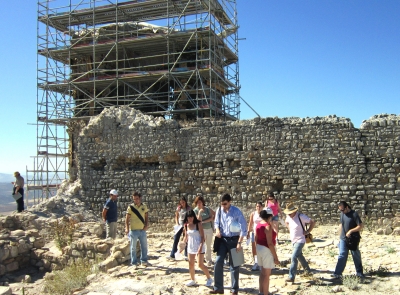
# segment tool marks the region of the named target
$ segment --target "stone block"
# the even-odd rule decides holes
[[[14,261],[6,265],[6,272],[10,272],[15,271],[19,269],[19,265],[18,262]]]
[[[39,249],[43,247],[44,247],[45,243],[45,240],[43,238],[39,238],[35,240],[33,244],[33,247],[37,249]]]
[[[10,256],[14,258],[18,256],[19,251],[18,250],[18,246],[14,246],[10,247]]]
[[[0,286],[0,295],[12,295],[12,291],[10,287],[6,286]]]
[[[101,245],[97,245],[96,248],[97,251],[103,253],[107,252],[109,249],[109,245],[105,244],[99,244]]]
[[[105,272],[109,269],[117,266],[118,264],[117,260],[113,258],[109,257],[104,261],[99,264],[99,266],[100,270]]]

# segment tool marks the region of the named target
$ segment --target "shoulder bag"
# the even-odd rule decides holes
[[[214,238],[213,248],[213,252],[216,253],[217,253],[219,249],[222,242],[222,236],[221,238],[216,236]],[[221,206],[219,209],[219,230],[221,227],[220,228],[221,217]],[[220,231],[221,233],[221,230]]]
[[[346,245],[349,250],[353,251],[358,250],[358,248],[360,241],[361,237],[359,233],[358,235],[353,233],[348,238],[344,229],[344,224],[343,219],[341,216],[342,228],[345,240]],[[352,218],[354,219],[353,216]],[[343,212],[342,214],[344,214]]]
[[[306,243],[311,243],[313,239],[313,235],[310,233],[306,234],[305,237]],[[307,223],[306,226],[306,230],[305,230],[301,220],[300,217],[300,212],[298,216],[298,217],[303,230],[303,232],[308,230],[307,227]]]

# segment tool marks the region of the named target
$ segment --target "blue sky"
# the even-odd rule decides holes
[[[355,127],[359,127],[362,121],[380,113],[400,114],[400,0],[394,0],[248,0],[238,0],[239,38],[246,38],[239,43],[241,96],[263,117],[311,117],[333,115],[350,118]],[[0,96],[2,109],[0,137],[1,143],[0,173],[11,173],[18,169],[24,176],[26,167],[33,168],[33,156],[36,152],[36,127],[28,124],[36,122],[36,49],[37,5],[35,0],[23,1],[6,1],[2,6],[2,16],[0,20],[0,63],[2,67],[0,83],[2,91]],[[257,115],[245,105],[241,105],[241,119],[251,119]]]

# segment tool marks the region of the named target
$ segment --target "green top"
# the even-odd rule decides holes
[[[204,207],[204,209],[201,215],[202,216],[202,220],[206,220],[206,219],[210,218],[210,209],[208,207]],[[208,229],[212,228],[212,223],[210,220],[209,222],[203,223],[202,222],[203,228],[204,229]],[[197,207],[192,210],[195,212],[196,216],[198,215],[200,209]]]

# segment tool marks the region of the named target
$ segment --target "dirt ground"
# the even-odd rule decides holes
[[[349,275],[355,274],[354,265],[350,254],[343,280],[329,278],[335,267],[338,255],[336,226],[317,226],[314,230],[314,243],[306,245],[303,252],[314,273],[312,276],[304,276],[301,269],[293,284],[283,281],[287,277],[291,251],[288,233],[281,233],[279,237],[282,244],[277,246],[277,252],[282,265],[273,270],[270,282],[270,292],[280,294],[400,294],[400,236],[383,236],[364,230],[360,247],[364,269],[367,278],[366,282],[357,282],[355,278]],[[183,284],[189,280],[188,261],[170,261],[166,259],[172,245],[172,236],[164,234],[148,234],[149,257],[150,267],[134,269],[127,263],[116,268],[110,273],[100,273],[90,278],[90,284],[82,290],[77,290],[73,294],[104,295],[152,294],[156,295],[173,294],[208,294],[210,288],[204,286],[206,278],[199,269],[196,269],[196,276],[197,286],[187,287]],[[244,243],[245,257],[246,262],[241,268],[240,273],[239,294],[258,294],[258,271],[250,271],[253,264],[251,253],[251,248]],[[15,274],[16,277],[28,273],[32,278],[32,283],[11,283],[10,285],[14,294],[34,295],[43,294],[43,273],[39,273],[33,268]],[[230,277],[228,268],[224,268],[224,276],[225,294],[230,294]],[[209,267],[212,277],[213,267]]]

